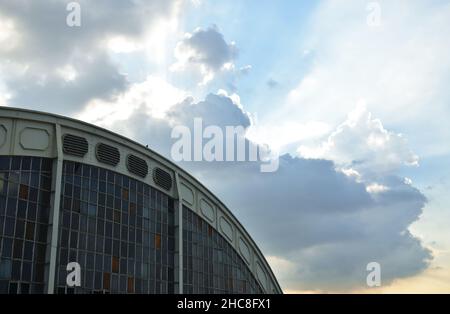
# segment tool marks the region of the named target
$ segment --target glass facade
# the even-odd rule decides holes
[[[225,238],[221,236],[218,232],[199,216],[189,209],[183,206],[183,278],[184,282],[183,289],[183,293],[196,293],[204,294],[221,293],[246,294],[263,293],[261,288],[245,263]]]
[[[73,162],[65,161],[63,170],[58,249],[57,293],[174,293],[175,226],[174,201],[166,195],[144,183],[105,169]],[[82,272],[81,287],[69,288],[66,284],[67,271],[65,266],[70,262],[79,262]]]
[[[44,293],[46,247],[48,226],[51,182],[52,160],[43,158],[14,156],[16,157],[0,156],[0,293]]]
[[[70,161],[64,161],[61,185],[55,281],[55,293],[178,293],[178,285],[175,274],[178,255],[176,248],[177,233],[175,200],[151,186],[118,173],[97,167]],[[52,159],[35,157],[9,156],[0,156],[0,293],[45,293],[47,277],[45,273],[48,237],[52,173]],[[229,242],[204,220],[188,208],[183,207],[183,293],[263,293],[262,289],[246,264]],[[68,287],[66,280],[68,273],[66,267],[69,262],[78,262],[81,268],[81,287]]]

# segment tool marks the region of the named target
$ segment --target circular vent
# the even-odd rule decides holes
[[[156,185],[157,185],[161,187],[166,190],[170,190],[172,186],[172,179],[169,173],[162,169],[158,167],[157,167],[153,169],[153,179]]]
[[[67,134],[63,135],[63,153],[79,157],[84,157],[84,156],[88,151],[88,143],[86,139],[85,138],[70,134]]]
[[[141,158],[131,154],[127,156],[127,168],[130,172],[135,174],[143,178],[147,176],[148,172],[148,166],[146,162],[146,161]]]
[[[97,160],[103,163],[110,165],[115,166],[119,163],[120,159],[120,154],[119,150],[115,147],[103,143],[99,143],[96,147],[96,154]]]

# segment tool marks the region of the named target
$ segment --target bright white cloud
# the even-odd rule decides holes
[[[279,151],[289,151],[289,146],[298,144],[305,140],[312,140],[320,138],[330,133],[330,127],[328,124],[318,121],[310,121],[303,123],[290,120],[285,123],[281,123],[269,126],[265,124],[261,124],[256,121],[249,130],[248,137],[254,141],[260,143],[265,143]]]
[[[365,174],[374,174],[379,175],[393,172],[398,169],[403,165],[418,165],[418,156],[411,151],[406,140],[403,135],[386,130],[379,119],[373,118],[371,114],[364,105],[361,104],[349,113],[345,122],[339,125],[335,131],[329,136],[327,140],[316,147],[309,147],[302,144],[298,149],[299,154],[306,158],[322,158],[334,160],[338,164],[343,167],[351,167]]]
[[[388,187],[377,183],[373,183],[366,186],[366,191],[369,193],[380,193],[388,191],[389,189]]]
[[[108,41],[108,47],[112,52],[117,53],[129,53],[143,48],[141,43],[131,39],[124,36],[117,36],[110,38]]]
[[[76,78],[78,74],[76,70],[72,65],[68,64],[60,68],[56,69],[56,71],[60,76],[62,79],[68,82],[70,81],[74,81]]]
[[[446,117],[450,115],[449,109],[450,93],[447,84],[450,74],[450,59],[448,53],[450,46],[447,35],[450,31],[450,4],[446,2],[400,1],[378,1],[381,6],[381,27],[372,27],[366,24],[366,18],[369,13],[366,9],[367,1],[322,1],[311,18],[302,46],[311,53],[311,65],[300,82],[287,96],[282,106],[277,108],[264,124],[269,127],[281,120],[296,123],[305,123],[309,121],[318,121],[334,126],[341,122],[359,100],[364,100],[369,111],[382,120],[385,124],[405,132],[414,133],[414,143],[419,147],[421,156],[449,152],[449,146],[443,147],[439,143],[450,141],[450,130],[446,126]]]
[[[13,20],[0,14],[0,53],[8,53],[16,48],[20,41],[20,35],[18,34],[16,26]]]
[[[166,117],[167,112],[174,106],[188,97],[187,92],[177,88],[158,77],[148,76],[144,82],[132,84],[128,90],[120,95],[115,99],[111,101],[98,100],[98,99],[89,102],[84,110],[78,116],[79,119],[100,125],[104,127],[111,127],[117,123],[121,123],[126,120],[137,111],[150,116],[154,118],[159,119]]]

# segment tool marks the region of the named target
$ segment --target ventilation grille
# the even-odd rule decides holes
[[[77,136],[70,134],[65,134],[63,137],[63,153],[79,157],[84,157],[84,156],[88,151],[88,143],[86,139],[82,137]]]
[[[109,165],[116,166],[120,160],[120,155],[119,150],[115,147],[103,143],[99,143],[96,148],[96,154],[97,160],[101,162]]]
[[[127,169],[132,173],[144,178],[147,176],[148,172],[148,166],[145,160],[134,155],[128,155],[127,158]]]
[[[153,171],[153,179],[156,185],[160,186],[161,187],[166,190],[170,190],[172,186],[172,179],[169,173],[160,168],[156,167]]]

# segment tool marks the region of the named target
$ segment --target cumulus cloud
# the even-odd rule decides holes
[[[281,119],[301,123],[313,120],[323,122],[333,127],[344,120],[347,113],[351,111],[359,99],[363,99],[367,105],[367,109],[391,128],[398,129],[407,134],[414,133],[413,145],[422,147],[421,156],[449,153],[449,146],[439,144],[450,140],[450,131],[446,126],[446,117],[450,115],[448,103],[450,95],[447,82],[450,76],[450,60],[447,55],[450,45],[446,35],[450,30],[450,3],[443,1],[428,2],[416,1],[377,1],[381,8],[380,26],[370,26],[366,21],[370,12],[366,10],[368,1],[362,0],[351,1],[337,0],[321,1],[306,25],[308,30],[300,43],[302,49],[308,50],[313,57],[308,68],[298,83],[275,110],[267,121],[267,127],[274,125]]]
[[[246,129],[251,125],[251,118],[249,113],[245,112],[241,104],[238,96],[234,94],[229,95],[224,91],[219,91],[218,94],[209,94],[204,100],[194,104],[191,99],[172,108],[168,115],[171,119],[175,118],[178,123],[189,124],[194,118],[198,117],[202,119],[206,125],[213,125],[218,126],[224,129],[227,126],[241,126]]]
[[[228,71],[235,70],[234,60],[237,56],[238,51],[234,42],[227,43],[221,31],[214,25],[204,29],[198,28],[192,33],[187,33],[184,39],[178,43],[175,49],[175,55],[177,62],[171,66],[173,71],[184,71],[189,70],[199,72],[202,77],[202,84],[205,84],[212,80],[217,72],[222,71]],[[251,68],[245,67],[240,71],[245,72]]]
[[[261,174],[254,168],[249,165],[235,165],[234,169],[218,170],[204,179],[227,203],[237,214],[263,249],[266,254],[280,258],[295,266],[295,272],[280,278],[285,288],[292,290],[315,289],[330,291],[351,289],[364,286],[367,273],[365,269],[368,262],[376,261],[382,265],[383,275],[383,284],[388,284],[396,278],[414,275],[425,269],[431,257],[430,251],[424,248],[419,240],[408,231],[409,225],[418,219],[426,201],[425,197],[417,190],[396,177],[385,178],[382,183],[389,188],[384,191],[374,194],[368,192],[365,185],[335,170],[335,166],[331,161],[294,158],[287,155],[281,157],[279,171],[269,174]]]
[[[300,155],[306,158],[325,158],[333,160],[343,167],[351,168],[367,175],[371,174],[382,175],[393,172],[403,165],[418,165],[418,156],[411,151],[405,138],[402,134],[399,134],[386,130],[379,119],[372,118],[372,114],[368,111],[364,104],[360,104],[352,111],[348,115],[346,121],[338,126],[336,130],[332,133],[324,143],[315,147],[310,147],[303,145],[299,147],[298,151]]]
[[[140,2],[126,1],[79,1],[81,9],[81,27],[69,27],[66,23],[67,10],[66,6],[69,1],[60,0],[40,1],[18,1],[0,1],[1,32],[5,34],[0,41],[8,43],[0,48],[0,78],[11,94],[8,105],[25,107],[63,113],[73,113],[81,110],[90,99],[111,99],[128,88],[126,76],[119,70],[118,65],[110,60],[107,42],[111,39],[120,36],[137,40],[153,24],[148,22],[170,14],[178,1],[164,1],[160,0]]]
[[[192,173],[210,188],[230,207],[273,263],[274,268],[285,289],[294,290],[315,289],[325,291],[349,290],[364,287],[367,273],[366,266],[369,262],[375,261],[381,264],[384,285],[397,278],[412,276],[424,270],[433,256],[407,228],[418,219],[426,202],[424,195],[410,184],[392,174],[379,176],[376,183],[359,180],[357,170],[338,170],[334,162],[321,159],[307,159],[285,155],[280,158],[279,170],[273,173],[260,173],[259,162],[181,162],[180,165]],[[195,101],[189,97],[167,110],[163,118],[155,118],[146,110],[136,109],[128,119],[111,125],[113,129],[136,139],[170,158],[170,148],[174,141],[170,136],[173,125],[181,124],[191,127],[194,117],[202,117],[205,125],[241,125],[248,130],[251,126],[252,121],[237,97],[223,93],[211,94],[201,101]],[[289,265],[289,273],[278,270],[277,265]],[[249,145],[258,145],[247,140]]]

